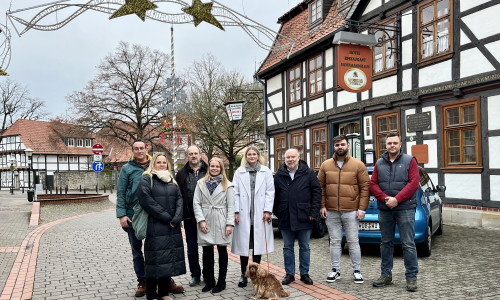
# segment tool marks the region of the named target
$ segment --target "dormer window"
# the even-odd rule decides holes
[[[322,0],[314,0],[316,1],[312,1],[309,5],[309,20],[310,26],[315,25],[320,22],[321,22],[322,18]]]

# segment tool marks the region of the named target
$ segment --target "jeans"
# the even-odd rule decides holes
[[[349,252],[352,264],[353,271],[360,271],[361,256],[361,252],[358,235],[359,221],[356,215],[357,211],[338,211],[328,210],[327,215],[326,224],[328,228],[330,243],[330,252],[332,269],[336,269],[336,271],[340,272],[340,260],[342,252],[341,246],[342,238],[342,229],[344,229],[346,235],[346,239],[349,247]]]
[[[283,252],[284,256],[284,261],[285,269],[286,273],[291,275],[295,274],[295,262],[294,247],[295,237],[297,237],[299,246],[299,259],[300,265],[299,267],[300,275],[304,275],[309,273],[310,259],[310,249],[309,245],[310,237],[312,229],[308,229],[296,231],[286,230],[282,229],[281,232],[283,238],[284,244]]]
[[[197,224],[195,220],[184,220],[185,237],[187,246],[187,254],[188,260],[191,276],[196,277],[201,277],[201,270],[199,260],[199,256],[197,240]]]
[[[416,248],[414,240],[415,234],[415,230],[414,226],[415,220],[415,209],[406,209],[404,210],[379,210],[379,215],[378,215],[381,233],[381,256],[382,260],[381,265],[381,275],[385,277],[392,278],[393,258],[393,252],[394,248],[393,244],[395,232],[395,226],[397,225],[399,230],[400,238],[403,248],[404,262],[406,270],[405,275],[407,280],[416,280],[418,271],[418,262]]]
[[[135,272],[138,279],[142,279],[146,278],[145,271],[145,265],[144,258],[142,250],[142,240],[137,239],[135,235],[135,232],[130,223],[129,222],[129,226],[126,230],[128,234],[129,242],[131,246],[133,258],[133,263]]]

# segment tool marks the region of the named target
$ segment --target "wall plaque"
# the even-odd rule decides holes
[[[431,128],[431,112],[423,112],[425,113],[421,113],[410,115],[409,114],[406,118],[407,132],[414,132],[419,131],[430,130]]]
[[[416,158],[418,163],[424,163],[424,164],[429,162],[428,147],[428,145],[426,144],[418,144],[420,145],[415,145],[411,146],[411,155],[415,157]]]

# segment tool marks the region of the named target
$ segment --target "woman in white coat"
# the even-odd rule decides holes
[[[201,292],[207,292],[212,290],[212,293],[218,293],[225,289],[228,260],[227,246],[230,245],[234,222],[233,211],[234,213],[234,189],[232,184],[228,180],[226,176],[222,159],[214,157],[209,162],[209,169],[205,177],[199,180],[196,187],[193,199],[193,209],[198,226],[197,243],[203,247],[203,273],[205,281],[205,286]],[[219,275],[217,284],[215,284],[214,269],[214,245],[217,245],[217,249],[219,254]]]
[[[236,171],[233,180],[235,195],[235,224],[231,252],[240,256],[241,270],[241,277],[238,284],[239,288],[247,286],[247,279],[245,275],[251,248],[253,250],[253,262],[260,263],[261,255],[266,253],[266,246],[268,252],[274,251],[274,240],[271,216],[274,202],[274,184],[272,173],[269,168],[261,164],[262,159],[259,150],[253,146],[249,146],[246,151],[240,167]]]

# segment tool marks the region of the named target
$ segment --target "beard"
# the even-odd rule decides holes
[[[339,149],[335,151],[336,155],[342,157],[346,155],[348,150],[340,149]]]

